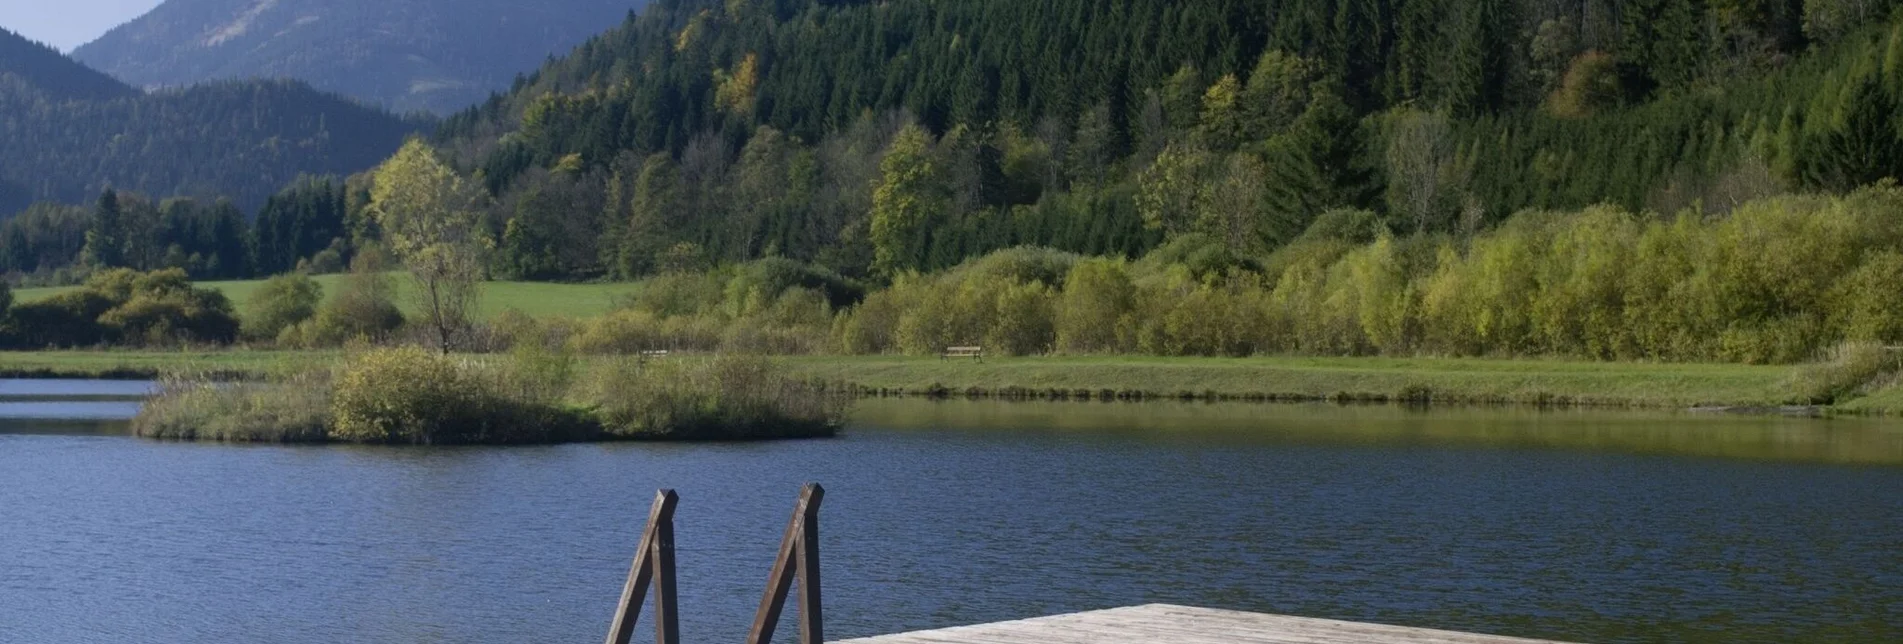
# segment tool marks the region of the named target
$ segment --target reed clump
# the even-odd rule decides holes
[[[260,382],[226,382],[204,375],[170,376],[162,380],[159,394],[147,401],[133,421],[133,430],[138,436],[161,439],[236,442],[295,443],[321,442],[327,439],[331,401],[330,372],[314,370]]]
[[[632,359],[612,361],[584,370],[571,355],[525,344],[505,358],[449,357],[414,347],[377,349],[350,356],[336,364],[258,383],[218,383],[195,377],[171,378],[133,421],[138,435],[155,438],[241,442],[337,442],[371,444],[521,444],[625,440],[751,440],[835,436],[849,401],[848,393],[798,379],[762,357],[675,358],[646,364]]]
[[[1821,361],[1795,369],[1782,386],[1794,396],[1793,402],[1801,404],[1836,404],[1867,393],[1890,382],[1903,366],[1903,357],[1877,342],[1844,342],[1826,353]]]
[[[582,395],[610,435],[633,439],[725,440],[833,436],[852,396],[849,391],[790,376],[766,359],[747,356],[727,356],[709,360],[679,360],[644,363],[631,359],[613,360],[594,370],[582,387]]]

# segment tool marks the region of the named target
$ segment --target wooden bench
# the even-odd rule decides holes
[[[955,358],[969,358],[981,363],[984,356],[984,351],[982,347],[972,346],[961,346],[959,347],[948,347],[940,354],[941,360],[947,360]]]
[[[671,352],[665,350],[657,350],[653,351],[643,351],[638,354],[638,364],[644,366],[650,361],[661,360],[667,358]]]

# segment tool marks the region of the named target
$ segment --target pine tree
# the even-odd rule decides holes
[[[99,268],[112,268],[126,266],[125,224],[124,217],[117,192],[108,187],[100,196],[94,209],[92,225],[86,234],[86,242],[82,255],[86,264]]]
[[[1377,176],[1368,157],[1364,129],[1346,104],[1338,97],[1325,93],[1316,97],[1312,105],[1286,134],[1270,143],[1267,154],[1270,228],[1299,231],[1326,209],[1341,207],[1365,208],[1373,205],[1380,192]]]
[[[1810,138],[1805,146],[1803,175],[1806,183],[1828,190],[1845,191],[1889,177],[1903,176],[1903,138],[1899,138],[1897,123],[1898,101],[1883,90],[1877,78],[1867,77],[1856,83],[1838,108],[1839,113],[1826,130]]]

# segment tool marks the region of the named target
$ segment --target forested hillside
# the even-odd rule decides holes
[[[455,163],[483,180],[496,198],[492,220],[504,273],[541,278],[644,274],[664,266],[782,255],[865,277],[945,267],[990,250],[1027,244],[1095,254],[1140,255],[1171,236],[1200,232],[1242,256],[1259,256],[1292,239],[1330,208],[1363,208],[1394,233],[1472,233],[1525,208],[1578,208],[1606,201],[1634,210],[1719,212],[1751,198],[1793,190],[1843,190],[1896,174],[1899,156],[1896,111],[1903,46],[1885,24],[1893,3],[1883,0],[1218,0],[1195,3],[1143,0],[809,2],[802,0],[666,0],[519,83],[513,92],[450,120],[438,139]]]
[[[146,94],[122,86],[44,48],[6,32],[0,37],[0,90],[0,213],[14,213],[36,200],[87,204],[108,186],[163,196],[225,197],[252,209],[301,174],[347,174],[371,167],[398,147],[407,135],[426,126],[292,81],[232,81]]]
[[[340,268],[366,248],[416,247],[423,231],[454,232],[457,264],[498,279],[652,279],[628,310],[574,329],[577,346],[629,351],[658,346],[769,352],[910,352],[981,341],[1006,353],[1097,352],[1210,355],[1415,353],[1782,362],[1806,359],[1839,342],[1903,343],[1903,252],[1894,216],[1903,164],[1903,24],[1885,1],[1592,0],[934,1],[663,0],[443,127],[371,176],[297,182],[268,201],[251,229],[228,204],[107,194],[88,209],[43,207],[0,228],[0,263],[55,280],[104,267],[183,268],[191,275],[226,276]],[[430,198],[399,208],[413,235],[386,233],[379,199]]]
[[[295,79],[399,112],[421,110],[442,113],[463,109],[507,87],[511,79],[616,23],[645,2],[639,0],[395,0],[168,0],[147,14],[74,51],[75,58],[139,87],[177,87],[217,80],[261,78]]]
[[[36,42],[0,27],[0,84],[11,87],[10,92],[33,91],[53,100],[99,100],[125,97],[137,94],[136,90],[102,73],[89,68],[67,57],[52,47]]]

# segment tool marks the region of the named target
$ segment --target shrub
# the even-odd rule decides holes
[[[710,319],[682,317],[662,319],[644,310],[622,310],[579,322],[569,344],[572,350],[584,354],[631,355],[653,350],[691,350],[710,351],[718,349],[722,342],[722,332],[718,323]]]
[[[1056,298],[1051,289],[1039,281],[1006,287],[995,295],[995,315],[990,329],[984,340],[985,345],[1004,355],[1033,355],[1048,352],[1055,344],[1054,306]]]
[[[13,345],[37,348],[88,346],[107,343],[135,345],[163,345],[187,343],[228,343],[235,339],[239,324],[228,299],[217,291],[193,288],[182,269],[172,269],[143,273],[121,268],[93,274],[80,289],[14,308],[8,324]]]
[[[315,347],[338,346],[351,341],[379,341],[387,339],[404,324],[404,317],[392,298],[392,289],[388,277],[381,273],[369,271],[355,271],[347,277],[341,290],[318,310],[316,316],[293,327],[288,327],[279,334],[279,343],[289,346]]]
[[[1117,328],[1134,307],[1135,289],[1122,262],[1099,259],[1079,261],[1065,278],[1065,287],[1059,298],[1056,311],[1056,343],[1059,350],[1074,353],[1111,352],[1127,349],[1119,340]]]
[[[504,311],[488,324],[488,330],[503,346],[515,348],[525,344],[534,344],[549,350],[567,350],[580,323],[570,318],[555,318],[539,319],[512,308]]]
[[[866,290],[864,286],[829,270],[778,257],[770,257],[742,265],[736,269],[733,277],[726,282],[722,292],[734,318],[749,314],[749,303],[763,304],[771,302],[790,290],[799,289],[816,292],[832,307],[852,306],[865,298]]]
[[[860,305],[842,313],[836,319],[834,325],[834,344],[848,354],[881,354],[899,349],[898,334],[899,323],[910,305],[906,291],[895,288],[873,293]]]
[[[9,319],[10,343],[21,348],[73,347],[97,345],[107,341],[107,329],[99,324],[98,318],[116,305],[110,298],[97,292],[83,289],[59,294],[43,300],[21,304],[11,309]]]
[[[242,326],[243,335],[256,339],[276,339],[284,330],[314,317],[323,299],[322,288],[317,282],[306,275],[293,273],[276,276],[265,281],[248,299]]]
[[[442,444],[543,442],[584,439],[592,433],[591,424],[579,413],[555,405],[539,396],[527,397],[510,385],[520,386],[520,379],[503,379],[469,361],[439,355],[414,347],[376,350],[351,359],[338,368],[332,407],[333,438],[344,441],[395,444]]]

